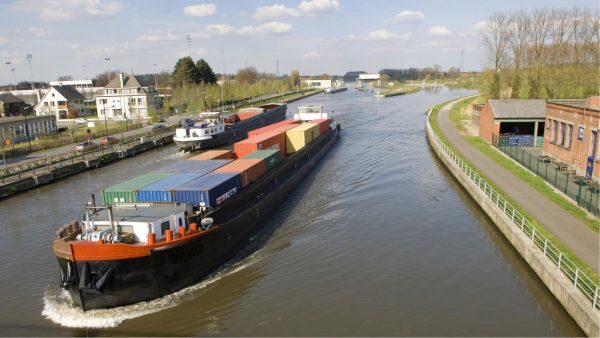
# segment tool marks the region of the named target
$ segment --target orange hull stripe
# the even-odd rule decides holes
[[[71,247],[74,261],[101,260],[113,260],[137,258],[141,257],[148,256],[152,250],[160,248],[165,248],[172,245],[178,245],[192,239],[216,230],[219,227],[212,227],[211,229],[203,231],[199,231],[191,233],[186,233],[186,237],[177,236],[170,242],[162,240],[152,245],[135,245],[119,243],[107,243],[101,244],[97,242],[81,241],[75,241],[71,242]]]

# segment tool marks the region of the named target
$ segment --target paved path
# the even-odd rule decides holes
[[[600,273],[600,235],[588,228],[585,224],[551,201],[546,197],[512,174],[472,146],[454,127],[449,119],[449,112],[452,102],[441,109],[438,116],[438,123],[442,131],[449,141],[462,155],[479,169],[523,208],[574,253],[589,265],[596,273]]]

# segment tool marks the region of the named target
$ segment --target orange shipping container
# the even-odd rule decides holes
[[[241,186],[244,187],[251,183],[261,176],[266,172],[266,167],[264,161],[261,159],[238,159],[226,165],[215,170],[216,173],[239,173],[241,180]]]
[[[269,132],[261,135],[243,140],[234,144],[234,151],[237,158],[243,158],[244,156],[257,150],[275,149],[280,151],[281,157],[282,159],[285,158],[286,150],[286,140],[285,133],[279,132]]]
[[[252,137],[260,135],[267,132],[273,131],[281,127],[289,125],[296,125],[301,123],[303,121],[299,120],[295,120],[290,119],[286,120],[285,120],[272,124],[256,129],[252,130],[248,132],[248,137]]]
[[[248,119],[257,115],[263,112],[265,110],[261,108],[245,108],[247,109],[240,110],[237,114],[240,120],[242,121]]]
[[[331,119],[316,119],[309,122],[307,123],[310,124],[318,124],[319,126],[319,135],[321,135],[325,133],[330,130]]]
[[[189,160],[204,160],[225,159],[235,159],[234,153],[230,150],[208,150],[196,155],[186,158]]]

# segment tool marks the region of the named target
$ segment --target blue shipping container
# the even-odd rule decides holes
[[[142,202],[173,202],[173,195],[172,191],[177,187],[183,185],[188,182],[198,178],[204,175],[203,173],[178,173],[146,186],[140,189],[136,192],[137,201]]]
[[[156,170],[156,172],[165,173],[208,173],[231,162],[232,160],[225,159],[223,160],[178,160],[160,169]]]
[[[196,205],[210,207],[215,207],[237,194],[241,188],[240,176],[236,173],[210,173],[176,188],[173,192],[173,198],[174,202],[189,203]]]

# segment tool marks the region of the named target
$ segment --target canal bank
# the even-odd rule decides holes
[[[431,113],[430,109],[427,120],[426,134],[430,144],[436,154],[455,177],[497,226],[513,246],[582,329],[589,336],[599,336],[600,319],[598,287],[595,282],[578,269],[576,265],[569,261],[554,244],[542,235],[536,232],[536,228],[495,190],[477,171],[464,161],[433,131],[429,119]]]

